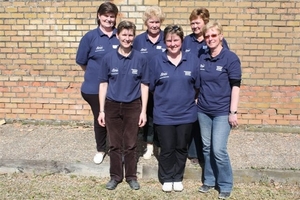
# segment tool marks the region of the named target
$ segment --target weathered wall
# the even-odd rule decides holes
[[[0,118],[5,118],[9,120],[19,120],[30,119],[34,120],[89,121],[93,118],[86,102],[82,100],[80,93],[80,86],[83,79],[83,72],[75,63],[75,56],[78,44],[83,34],[97,26],[95,20],[97,8],[104,1],[36,1],[26,0],[28,1],[0,0]],[[236,52],[242,61],[243,73],[243,84],[241,92],[239,111],[240,124],[300,125],[300,5],[300,1],[282,1],[278,0],[252,1],[207,1],[131,0],[115,0],[114,2],[120,9],[119,20],[128,19],[136,23],[139,31],[144,29],[141,16],[146,6],[155,5],[160,5],[167,14],[167,19],[163,25],[176,23],[182,25],[186,33],[190,33],[188,17],[193,9],[199,7],[207,7],[211,13],[211,19],[217,19],[224,25],[225,36],[232,50]]]

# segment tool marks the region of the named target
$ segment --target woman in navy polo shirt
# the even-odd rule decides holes
[[[190,26],[192,31],[193,32],[184,38],[183,47],[183,51],[192,53],[199,57],[208,51],[208,48],[204,39],[202,31],[203,27],[209,22],[210,13],[209,12],[206,8],[197,8],[199,9],[194,9],[191,13],[189,18],[190,22]],[[199,159],[202,164],[204,161],[202,150],[201,134],[199,134],[200,131],[198,121],[196,121],[193,126],[193,138],[189,147],[188,156],[192,163],[195,164],[199,164]],[[229,50],[229,48],[225,39],[223,37],[223,41],[222,43],[223,47],[228,48]]]
[[[106,148],[106,128],[100,126],[97,119],[100,111],[99,104],[99,99],[98,95],[99,89],[99,81],[98,77],[101,66],[101,62],[103,57],[106,53],[116,49],[119,44],[119,41],[116,37],[116,28],[115,30],[116,18],[118,13],[118,9],[115,4],[109,2],[105,2],[99,6],[97,13],[97,19],[98,27],[86,33],[82,38],[79,45],[76,57],[76,63],[81,66],[81,67],[84,72],[84,80],[81,87],[81,93],[83,98],[90,106],[93,114],[94,120],[94,131],[95,135],[96,145],[97,152],[93,159],[96,164],[100,164],[103,160],[105,154]]]
[[[159,165],[158,176],[159,180],[162,184],[162,190],[166,192],[175,191],[183,191],[183,186],[182,181],[186,163],[188,146],[191,136],[192,125],[197,119],[197,109],[195,101],[197,86],[199,83],[199,59],[193,54],[182,52],[181,49],[184,34],[182,28],[176,25],[169,25],[164,30],[164,38],[167,50],[163,53],[156,56],[151,60],[150,75],[150,89],[153,93],[154,99],[154,105],[153,118],[161,148],[159,159]]]
[[[222,46],[223,38],[223,33],[222,26],[217,22],[209,22],[203,29],[203,35],[206,43],[209,49],[208,53],[201,55],[200,60],[200,91],[197,103],[198,107],[198,117],[203,145],[203,152],[205,161],[204,165],[203,180],[203,184],[199,189],[200,192],[205,193],[215,187],[219,189],[219,199],[227,199],[231,193],[233,185],[233,178],[231,165],[227,149],[227,143],[231,128],[238,125],[237,115],[241,78],[241,64],[239,59],[236,54],[227,49]]]
[[[99,97],[100,103],[100,112],[98,120],[101,126],[106,126],[110,143],[110,176],[111,180],[107,183],[106,188],[110,190],[115,189],[120,182],[122,182],[124,177],[123,173],[125,170],[125,177],[126,181],[132,189],[137,190],[141,187],[137,181],[137,158],[136,154],[137,138],[139,127],[143,127],[146,122],[146,112],[149,88],[149,70],[147,64],[147,58],[142,54],[135,50],[131,46],[135,36],[135,25],[131,22],[127,21],[123,21],[119,23],[117,30],[117,36],[121,44],[116,51],[110,52],[103,57],[102,70],[100,77]],[[122,159],[124,157],[124,166],[123,164]]]
[[[145,32],[141,34],[136,37],[133,44],[133,48],[147,56],[149,62],[155,55],[156,55],[165,51],[165,44],[163,38],[163,32],[160,27],[163,22],[165,18],[165,14],[162,11],[160,7],[156,6],[151,6],[153,7],[148,7],[145,11],[143,15],[143,21],[147,28]],[[149,93],[149,96],[147,108],[147,123],[144,128],[144,141],[147,142],[147,147],[146,151],[143,156],[144,159],[150,159],[153,154],[153,142],[155,133],[153,125],[153,97],[151,93]]]
[[[208,48],[203,36],[203,28],[209,21],[210,14],[208,10],[205,8],[197,8],[199,9],[194,9],[191,13],[189,18],[190,22],[190,26],[192,31],[192,33],[188,35],[184,38],[183,47],[182,46],[183,51],[187,52],[191,52],[199,57],[208,51]],[[223,37],[222,46],[229,49],[227,42]]]

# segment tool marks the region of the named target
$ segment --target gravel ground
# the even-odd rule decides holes
[[[74,126],[34,125],[23,125],[15,123],[13,124],[7,124],[0,126],[0,159],[15,159],[38,160],[52,160],[64,162],[91,162],[95,153],[95,143],[92,127]],[[249,169],[253,168],[264,169],[300,169],[300,134],[283,132],[249,132],[242,129],[237,129],[232,131],[229,140],[228,147],[233,169]],[[145,143],[141,141],[140,136],[138,150],[139,160],[139,164],[150,165],[157,165],[157,160],[154,156],[149,160],[145,160],[141,157],[145,148]],[[109,163],[109,157],[105,156],[104,163]],[[192,166],[188,160],[187,166]]]
[[[185,191],[178,193],[165,193],[161,191],[161,186],[156,179],[139,179],[141,186],[140,191],[132,191],[125,182],[121,183],[115,191],[109,191],[105,189],[105,185],[108,180],[108,177],[83,176],[49,173],[0,173],[0,199],[121,199],[217,199],[218,194],[215,190],[207,194],[200,194],[197,190],[201,183],[198,177],[194,179],[184,179]],[[93,166],[92,159],[95,152],[95,142],[92,128],[83,126],[68,126],[38,125],[13,123],[0,126],[0,162],[4,162],[7,159],[18,161],[19,160],[26,160],[34,162],[52,161],[74,163],[88,163]],[[245,131],[245,129],[237,129],[232,131],[229,140],[228,149],[230,154],[232,165],[234,170],[253,169],[285,169],[292,173],[300,170],[300,134],[294,131],[294,133],[283,132],[265,132]],[[295,182],[277,182],[267,177],[254,182],[240,183],[235,184],[231,199],[276,199],[283,200],[287,199],[296,200],[300,200],[300,189],[299,184],[300,180]],[[141,156],[139,159],[138,165],[157,166],[157,161],[154,156],[149,160],[144,160]],[[146,144],[139,137],[138,155],[142,156]],[[188,160],[186,168],[193,168],[200,169],[200,166],[192,165]],[[103,165],[110,163],[108,155],[104,160]]]

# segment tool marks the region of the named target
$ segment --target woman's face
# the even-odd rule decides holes
[[[132,29],[123,29],[118,35],[117,33],[117,38],[118,38],[120,42],[120,46],[124,49],[130,49],[132,45],[133,41],[135,37],[134,32]]]
[[[203,20],[199,15],[197,18],[190,21],[190,24],[192,32],[196,35],[198,35],[202,33],[202,28],[203,28],[205,24]]]
[[[166,35],[165,42],[168,52],[172,54],[176,54],[180,52],[181,50],[182,45],[182,41],[180,37],[176,34],[174,33],[170,33]]]
[[[116,20],[116,15],[115,17],[114,13],[108,13],[100,15],[98,13],[98,17],[100,21],[100,25],[105,28],[113,28],[111,27],[115,26]]]
[[[146,24],[148,32],[149,33],[153,35],[156,35],[160,33],[160,29],[161,23],[160,19],[156,17],[153,17],[149,18],[146,22]]]
[[[219,31],[215,28],[211,28],[207,30],[204,37],[205,41],[207,45],[210,49],[214,49],[220,46],[222,46],[223,35],[219,33]]]

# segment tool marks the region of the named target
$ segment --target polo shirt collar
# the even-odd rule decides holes
[[[202,41],[198,41],[195,34],[193,33],[192,32],[191,37],[194,42],[203,43],[205,43],[204,38]]]
[[[100,26],[98,26],[97,30],[100,36],[102,37],[103,36],[107,36],[105,33],[104,34],[100,28]],[[116,36],[117,30],[114,26],[113,28],[113,32],[112,36]]]
[[[162,58],[163,62],[169,62],[167,55],[167,50],[162,54]],[[187,54],[189,53],[185,52],[182,52],[182,57],[180,63],[183,61],[186,61],[187,59]]]
[[[163,40],[163,31],[161,31],[160,30],[159,37],[156,43],[158,43]],[[146,40],[151,42],[151,41],[148,36],[148,31],[147,29],[145,36],[145,38]]]
[[[205,58],[207,60],[215,61],[221,59],[222,56],[227,49],[223,47],[221,51],[216,57],[212,58],[210,54],[210,51],[206,54],[205,55],[204,59]]]
[[[124,58],[127,59],[125,58],[132,59],[134,55],[134,50],[131,46],[131,53],[126,57],[122,55],[118,52],[118,48],[119,50],[120,46],[118,46],[117,50],[116,50],[118,58],[120,59]]]

